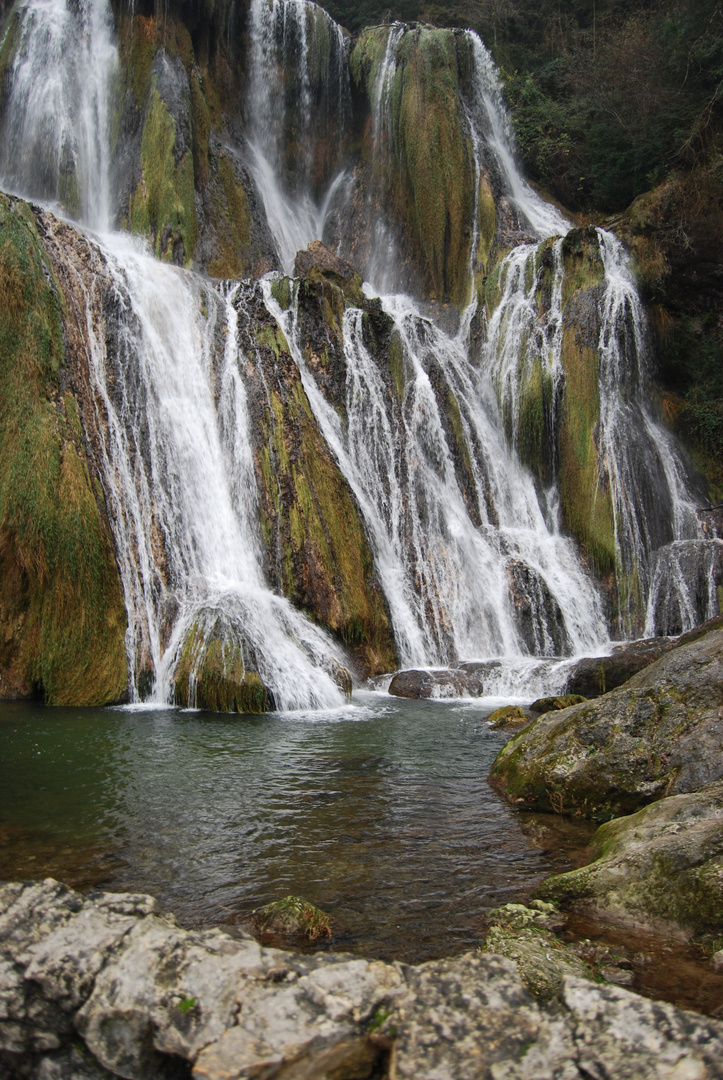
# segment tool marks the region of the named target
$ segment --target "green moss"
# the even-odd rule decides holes
[[[151,89],[141,143],[141,159],[142,177],[130,201],[130,222],[133,233],[148,234],[157,256],[169,261],[174,261],[182,242],[182,260],[185,266],[191,264],[195,247],[197,232],[193,159],[191,152],[187,152],[177,164],[174,156],[176,141],[175,122],[154,84]]]
[[[564,264],[564,274],[562,296],[563,310],[575,291],[588,289],[604,283],[604,268],[600,254],[597,234],[593,225],[582,229],[571,230],[565,237],[562,248]]]
[[[201,192],[208,184],[209,162],[210,115],[205,93],[204,82],[196,65],[192,66],[189,80],[191,97],[192,138],[194,169],[196,180],[196,185]],[[221,157],[224,162],[228,159]]]
[[[0,50],[0,110],[3,106],[4,91],[6,84],[6,77],[14,62],[20,40],[21,16],[19,5],[17,3],[10,16]]]
[[[174,678],[176,704],[207,709],[214,712],[259,714],[275,709],[273,697],[256,672],[247,670],[240,645],[223,634],[222,628],[216,626],[209,634],[195,624],[187,636]]]
[[[423,26],[406,32],[397,48],[397,64],[390,95],[393,146],[391,159],[384,150],[370,162],[375,171],[377,188],[392,203],[397,220],[405,224],[414,253],[426,272],[429,296],[460,305],[468,300],[471,233],[468,226],[474,209],[475,170],[460,111],[456,45],[453,31]],[[389,31],[385,26],[362,32],[351,55],[352,77],[372,101]],[[489,202],[483,197],[480,206],[482,228],[480,246],[489,242]],[[370,144],[365,151],[371,156]]]
[[[260,933],[279,934],[290,936],[302,936],[313,942],[322,936],[331,937],[331,917],[314,905],[300,897],[289,895],[282,899],[271,903],[253,913],[255,925]]]
[[[543,483],[549,483],[552,479],[552,457],[551,450],[554,385],[551,373],[543,369],[540,357],[535,357],[531,366],[528,370],[520,391],[516,429],[518,455],[523,463],[527,464]]]
[[[604,475],[596,441],[596,430],[599,419],[598,357],[589,330],[566,317],[560,356],[565,375],[564,401],[558,431],[558,441],[561,503],[566,526],[583,546],[595,571],[599,574],[614,572],[618,565],[612,499],[603,479]],[[597,235],[593,229],[571,231],[563,243],[564,272],[563,283],[563,301],[567,310],[572,297],[598,285],[604,280],[604,270],[599,252]]]
[[[0,669],[4,681],[21,689],[35,687],[49,704],[100,704],[123,699],[128,686],[124,640],[126,617],[112,544],[103,522],[85,456],[77,406],[68,394],[61,403],[57,396],[59,373],[65,358],[59,292],[27,214],[15,213],[9,200],[0,195],[0,459],[4,462],[0,480],[0,639]]]
[[[493,245],[497,229],[497,219],[496,206],[489,179],[486,173],[481,173],[478,197],[478,221],[479,237],[477,253],[477,261],[485,271]]]
[[[232,163],[228,156],[221,154],[218,161],[218,174],[223,195],[223,205],[217,205],[215,217],[216,233],[218,238],[219,254],[209,265],[209,272],[212,276],[237,279],[247,275],[248,269],[250,228],[248,208],[245,190],[241,182],[236,179]]]
[[[285,276],[280,276],[273,279],[271,286],[271,291],[272,295],[283,311],[286,310],[291,306],[292,295],[291,297],[291,280]]]

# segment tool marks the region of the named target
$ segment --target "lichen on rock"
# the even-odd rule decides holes
[[[600,920],[686,937],[706,935],[718,936],[723,922],[723,780],[717,780],[698,791],[665,798],[630,815],[601,825],[592,840],[592,861],[582,868],[549,878],[537,888],[537,895],[592,913]]]

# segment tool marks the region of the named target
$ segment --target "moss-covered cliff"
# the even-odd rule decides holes
[[[0,697],[37,695],[50,704],[79,705],[123,700],[127,692],[124,603],[105,511],[103,493],[87,457],[77,402],[71,390],[63,329],[63,298],[40,243],[34,216],[28,205],[0,196],[0,503]]]
[[[380,76],[391,27],[384,26],[362,31],[354,46],[350,62],[355,85],[366,97],[369,113],[361,155],[371,176],[367,181],[381,205],[390,199],[393,209],[391,224],[408,240],[407,256],[414,260],[428,296],[460,305],[469,298],[469,273],[475,193],[475,165],[460,101],[459,34],[422,25],[406,31],[397,44],[386,103],[376,104],[381,94]],[[491,224],[486,179],[482,179],[481,234],[489,251]],[[379,117],[375,131],[372,113],[376,107]],[[385,128],[387,108],[389,128]]]

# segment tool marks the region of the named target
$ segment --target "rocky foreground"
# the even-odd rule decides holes
[[[11,1080],[97,1080],[112,1077],[152,1080],[159,1078],[337,1080],[407,1077],[417,1080],[586,1080],[611,1077],[622,1080],[702,1080],[723,1076],[723,1023],[617,988],[566,975],[554,1000],[545,1005],[531,998],[511,961],[488,953],[471,953],[414,967],[328,953],[301,955],[263,947],[248,936],[212,930],[192,933],[156,913],[153,899],[144,895],[100,894],[89,899],[50,879],[40,883],[12,883],[0,888],[0,1075]]]

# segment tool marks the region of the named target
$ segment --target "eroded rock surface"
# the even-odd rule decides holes
[[[86,899],[52,879],[37,883],[12,883],[0,888],[0,1073],[9,1079],[98,1080],[114,1076],[137,1080],[191,1075],[198,1080],[241,1080],[252,1077],[341,1080],[412,1077],[416,1080],[577,1080],[606,1076],[634,1080],[702,1080],[723,1077],[723,1024],[613,987],[600,987],[573,976],[563,977],[555,1006],[535,1003],[509,960],[483,952],[413,967],[329,953],[304,956],[263,947],[248,936],[213,930],[190,932],[155,913],[151,897],[126,894],[102,894]]]
[[[723,777],[723,630],[714,630],[686,645],[673,649],[621,687],[598,699],[543,716],[510,741],[500,753],[492,769],[492,781],[510,800],[531,802],[538,808],[604,819],[631,812],[656,799],[671,794],[693,792]]]

